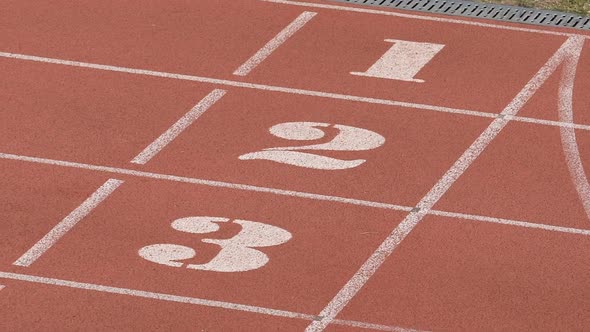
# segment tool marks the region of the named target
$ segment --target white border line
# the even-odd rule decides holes
[[[56,166],[81,169],[153,179],[214,187],[265,193],[323,201],[327,201],[375,208],[409,212],[413,209],[413,207],[349,198],[281,189],[242,184],[163,174],[154,173],[129,169],[97,165],[51,159],[17,155],[4,153],[0,153],[0,159],[19,161]],[[580,235],[585,236],[590,236],[590,229],[579,229],[514,220],[460,213],[435,210],[428,211],[429,214],[472,221],[494,223],[519,227],[532,228],[550,231]]]
[[[233,73],[233,75],[240,76],[246,76],[257,66],[262,62],[288,39],[292,36],[314,17],[317,13],[313,12],[308,12],[306,11],[301,14],[293,21],[282,30],[273,38],[237,69]]]
[[[7,272],[0,271],[0,278],[19,281],[78,289],[143,298],[152,299],[163,301],[197,305],[252,313],[296,319],[311,320],[320,319],[317,316],[289,311],[235,303],[183,296],[117,287],[52,278]],[[335,320],[334,324],[384,331],[415,331],[398,327],[356,321],[342,320]],[[0,284],[0,290],[4,287]]]
[[[311,332],[323,331],[336,317],[356,295],[383,263],[386,259],[422,220],[427,215],[429,210],[438,202],[456,181],[481,154],[510,121],[500,116],[492,122],[486,129],[468,148],[423,198],[417,203],[418,210],[410,212],[406,217],[391,233],[320,313],[323,318],[319,321],[313,321],[305,331]],[[577,45],[582,38],[570,37],[523,88],[501,113],[503,115],[516,115],[533,95],[551,75],[567,55],[568,49]]]
[[[488,118],[496,118],[499,114],[439,106],[383,99],[357,96],[293,88],[275,86],[243,82],[189,75],[178,74],[156,71],[90,63],[12,53],[0,52],[0,57],[29,61],[85,68],[107,71],[172,79],[229,86],[243,88],[308,96],[374,104],[390,106],[395,106],[414,109],[421,111],[431,111],[472,116]],[[513,116],[509,120],[561,127],[569,127],[584,130],[590,130],[590,125],[565,123],[554,121],[523,117]]]
[[[123,181],[115,179],[109,179],[88,198],[53,228],[47,234],[25,253],[12,264],[14,265],[26,267],[31,265],[35,261],[57,242],[63,236],[85,217],[89,214],[103,201],[121,185]]]
[[[349,7],[338,5],[330,5],[324,4],[285,0],[259,0],[266,2],[304,7],[319,8],[370,14],[384,15],[389,16],[406,18],[438,22],[460,24],[487,28],[491,28],[524,32],[528,32],[562,36],[578,36],[584,38],[590,38],[590,36],[581,34],[560,32],[555,31],[530,28],[521,28],[507,25],[503,25],[473,21],[432,16],[427,16],[427,12],[423,15],[409,14],[392,11],[388,11],[355,7]],[[513,24],[518,22],[512,22]]]
[[[145,164],[150,160],[165,147],[176,138],[214,104],[225,95],[226,91],[219,89],[215,89],[206,96],[181,118],[166,131],[149,145],[131,161],[131,163],[140,164]]]

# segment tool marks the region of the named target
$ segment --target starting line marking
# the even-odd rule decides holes
[[[330,9],[344,11],[355,12],[369,14],[374,14],[414,19],[447,23],[451,23],[498,29],[546,34],[571,37],[576,36],[583,38],[590,39],[590,36],[581,34],[560,32],[556,31],[530,28],[522,28],[514,26],[479,22],[475,21],[463,20],[432,16],[423,15],[407,14],[393,11],[389,11],[352,7],[314,3],[286,0],[259,0],[261,1],[280,4],[290,5],[306,7]]]
[[[183,296],[116,287],[87,283],[44,277],[0,271],[0,278],[50,285],[115,294],[173,302],[219,308],[275,316],[313,321],[322,318],[317,316],[289,311],[234,303]],[[345,320],[334,320],[334,324],[386,331],[408,332],[417,330],[406,329],[399,327]],[[4,286],[0,286],[0,291],[3,287]]]
[[[133,159],[130,163],[141,164],[145,164],[177,137],[207,110],[225,95],[226,91],[219,89],[215,89],[200,101],[188,112],[174,124],[165,132],[155,140]]]
[[[124,181],[115,179],[109,179],[79,206],[75,209],[52,229],[40,240],[32,247],[13,263],[13,265],[28,267],[50,248],[64,235],[101,203],[105,199],[117,189]]]
[[[240,76],[245,76],[249,73],[279,47],[289,38],[292,36],[314,17],[318,13],[312,12],[308,12],[306,11],[301,14],[259,50],[250,58],[237,69],[233,73],[233,75]]]
[[[499,114],[439,106],[383,99],[357,96],[300,89],[235,81],[198,76],[179,74],[148,70],[91,63],[44,57],[3,52],[0,52],[0,57],[29,61],[62,65],[108,71],[173,79],[230,86],[235,87],[267,91],[287,93],[298,95],[326,98],[390,106],[395,106],[414,109],[422,111],[426,110],[447,113],[481,117],[495,119]],[[515,121],[570,128],[585,130],[590,130],[590,125],[586,125],[516,116],[506,116],[506,118]]]
[[[336,317],[356,295],[383,263],[386,259],[423,219],[427,213],[444,195],[456,181],[479,156],[504,128],[510,121],[502,117],[498,117],[492,122],[423,198],[418,203],[419,210],[410,212],[406,217],[390,234],[320,313],[323,318],[318,321],[313,321],[305,331],[323,331]],[[551,75],[562,62],[571,57],[569,49],[581,50],[585,39],[578,37],[570,37],[529,81],[500,114],[507,115],[516,115],[520,110]]]
[[[278,195],[333,202],[391,210],[410,212],[415,208],[413,207],[349,198],[272,188],[195,178],[155,173],[115,167],[96,165],[74,162],[27,156],[17,155],[4,153],[0,153],[0,159],[14,160],[62,167],[75,168],[103,172],[169,181],[214,187],[268,193]],[[432,209],[427,212],[428,214],[480,222],[494,223],[519,227],[531,228],[564,233],[575,234],[585,236],[590,236],[590,230],[564,227],[544,224],[469,214],[436,210]]]

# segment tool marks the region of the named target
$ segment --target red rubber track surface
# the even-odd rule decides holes
[[[508,330],[590,330],[590,188],[586,174],[590,174],[590,35],[582,32],[345,5],[327,1],[252,0],[187,2],[97,1],[36,3],[8,0],[0,13],[0,278],[0,325],[5,330],[201,330],[205,331]],[[406,42],[416,50],[423,45],[443,45],[425,64],[415,65],[424,54],[398,51],[396,58],[409,57],[406,67],[419,66],[411,81],[385,75],[407,75],[382,67],[380,74],[361,75],[398,44]],[[291,31],[265,55],[255,58],[285,30]],[[245,74],[235,74],[253,58],[259,59]],[[361,164],[337,168],[333,162],[348,163],[355,160]],[[246,156],[265,152],[277,160]],[[223,218],[205,223],[194,217]]]

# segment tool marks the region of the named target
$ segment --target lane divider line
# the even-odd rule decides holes
[[[146,291],[81,282],[16,273],[6,272],[0,271],[0,278],[25,282],[57,286],[114,294],[172,302],[197,305],[259,314],[297,319],[310,320],[317,320],[317,316],[289,311],[235,303],[184,296]],[[413,330],[392,326],[345,320],[335,320],[334,324],[384,331],[415,331]]]
[[[94,209],[117,189],[124,181],[115,179],[109,179],[93,193],[79,206],[63,219],[54,227],[40,240],[32,247],[13,263],[13,265],[28,267],[55,244],[61,238],[85,217],[91,213]]]
[[[431,105],[375,98],[349,95],[317,91],[284,87],[252,83],[212,78],[199,76],[187,75],[141,69],[98,64],[44,57],[4,52],[0,52],[0,57],[28,61],[61,65],[107,71],[172,79],[229,86],[243,88],[308,96],[358,102],[377,105],[394,106],[413,109],[421,111],[431,111],[495,119],[498,114],[478,111]],[[561,127],[569,127],[584,130],[590,130],[590,125],[566,123],[563,122],[516,116],[510,116],[510,120],[524,122]]]
[[[243,64],[233,72],[233,75],[240,76],[246,76],[257,66],[262,62],[278,48],[298,31],[318,13],[305,11],[301,14],[293,21],[282,30]]]
[[[420,201],[417,205],[421,210],[410,212],[404,219],[390,234],[319,314],[323,319],[319,321],[314,321],[307,327],[306,331],[311,332],[323,331],[349,303],[374,274],[389,256],[420,222],[458,179],[505,127],[510,121],[502,117],[498,117],[491,123],[457,160],[424,197]],[[516,115],[520,110],[551,75],[567,56],[569,49],[583,43],[584,38],[570,37],[566,41],[529,81],[508,105],[504,109],[500,114],[507,115]]]
[[[26,156],[4,153],[0,153],[0,159],[19,161],[62,167],[74,168],[123,175],[160,180],[222,188],[264,193],[323,201],[327,201],[375,208],[409,212],[422,210],[420,208],[365,200],[296,191],[251,185],[179,176],[141,171],[130,169],[97,165],[43,158]],[[579,229],[522,221],[499,218],[454,212],[443,211],[431,209],[426,213],[439,216],[472,221],[494,223],[512,226],[538,229],[556,232],[590,236],[590,229]]]
[[[332,5],[299,1],[285,0],[259,0],[265,2],[289,5],[314,8],[319,8],[360,13],[381,15],[405,18],[430,21],[446,23],[450,23],[497,29],[545,34],[571,37],[572,36],[578,36],[582,38],[590,38],[590,35],[586,35],[573,33],[568,33],[550,30],[546,30],[530,28],[523,28],[515,26],[486,23],[475,21],[456,19],[441,17],[404,13],[397,11],[389,11],[372,9],[355,7],[350,7],[338,5]]]
[[[131,163],[140,164],[145,164],[177,137],[214,104],[224,96],[226,92],[225,90],[215,89],[206,96],[182,117],[149,145],[132,160]]]

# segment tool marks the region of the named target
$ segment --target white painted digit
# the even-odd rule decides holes
[[[429,43],[406,41],[390,39],[384,41],[393,43],[390,49],[365,72],[350,72],[354,75],[388,79],[415,82],[424,82],[424,80],[415,78],[415,75],[446,45]]]
[[[338,130],[338,134],[331,140],[325,143],[309,145],[268,148],[263,150],[242,155],[238,159],[245,160],[268,160],[280,163],[315,169],[328,170],[337,170],[353,168],[363,164],[366,160],[362,159],[350,160],[343,160],[311,153],[302,152],[299,150],[346,151],[361,151],[374,149],[384,144],[385,138],[377,133],[361,128],[342,125],[332,125],[327,123],[309,122],[290,122],[278,124],[270,128],[269,132],[275,136],[284,139],[302,141],[318,140],[325,136],[325,132],[322,128],[334,128]]]
[[[292,235],[287,231],[278,227],[258,222],[237,219],[232,221],[242,226],[238,234],[228,239],[203,239],[201,242],[215,244],[221,248],[218,254],[208,262],[203,264],[189,264],[185,265],[181,261],[193,258],[199,253],[194,248],[173,244],[157,244],[144,247],[138,251],[139,256],[151,262],[174,267],[180,267],[184,266],[189,269],[220,272],[241,272],[257,269],[267,264],[269,260],[268,256],[262,252],[252,248],[274,246],[282,244],[291,239]],[[178,219],[172,222],[172,228],[182,232],[194,234],[206,234],[215,232],[220,229],[219,223],[233,222],[227,218],[198,216]]]

